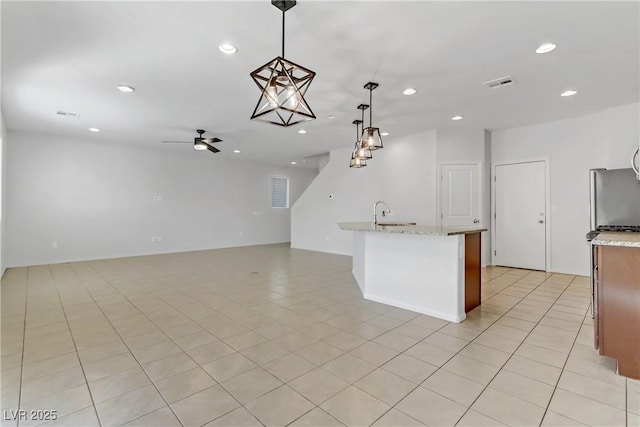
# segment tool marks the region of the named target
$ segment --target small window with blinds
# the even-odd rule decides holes
[[[288,178],[280,176],[272,176],[271,181],[271,208],[288,208]]]

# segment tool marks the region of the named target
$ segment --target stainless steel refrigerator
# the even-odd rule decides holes
[[[620,226],[623,232],[625,227],[632,229],[640,226],[640,182],[637,178],[636,172],[631,168],[626,169],[591,169],[591,178],[590,217],[592,231],[605,231],[604,227]]]

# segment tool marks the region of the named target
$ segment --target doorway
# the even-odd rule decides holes
[[[452,163],[452,164],[440,164],[440,226],[447,226],[461,227],[474,226],[479,226],[481,222],[481,191],[479,177],[480,165],[476,163]]]
[[[547,201],[548,197],[547,180],[547,161],[535,161],[495,165],[493,177],[494,198],[493,225],[494,234],[493,245],[493,264],[502,266],[547,271],[547,248],[548,220]]]

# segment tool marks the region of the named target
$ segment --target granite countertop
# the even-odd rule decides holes
[[[615,246],[631,247],[635,247],[640,248],[640,233],[626,232],[601,232],[591,243],[592,245]]]
[[[387,225],[379,224],[373,229],[371,220],[370,222],[348,222],[338,223],[339,228],[346,231],[377,232],[395,233],[402,234],[428,235],[435,236],[445,236],[476,233],[486,231],[486,228],[478,227],[445,227],[421,225]]]

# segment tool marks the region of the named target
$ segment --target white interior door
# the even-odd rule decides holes
[[[443,226],[471,226],[480,224],[479,170],[478,164],[441,164],[441,222]]]
[[[546,174],[544,161],[529,162],[495,166],[495,206],[494,215],[495,238],[493,263],[497,265],[538,270],[546,270]]]

